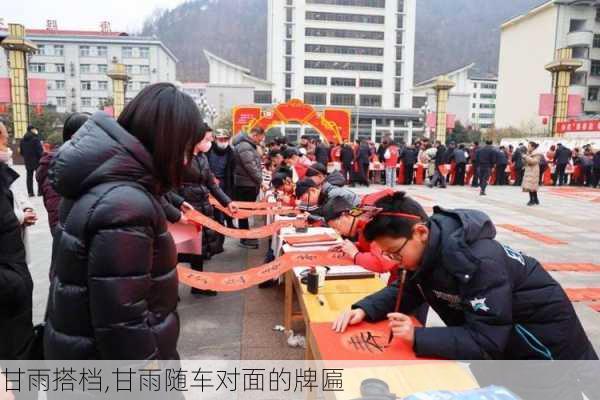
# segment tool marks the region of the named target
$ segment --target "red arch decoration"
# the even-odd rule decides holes
[[[349,110],[343,109],[326,109],[321,112],[317,111],[314,107],[298,99],[291,99],[290,101],[278,105],[269,111],[263,111],[261,107],[257,106],[245,106],[233,108],[233,130],[235,134],[244,131],[248,131],[257,126],[266,130],[277,124],[282,123],[296,122],[305,125],[309,125],[319,132],[322,138],[328,142],[334,144],[339,144],[350,138],[351,115]]]

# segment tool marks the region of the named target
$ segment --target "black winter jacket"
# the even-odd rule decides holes
[[[418,157],[418,151],[416,148],[412,147],[407,147],[402,150],[400,157],[402,161],[405,165],[413,165],[417,163]]]
[[[497,160],[497,150],[490,145],[486,145],[478,150],[476,154],[476,161],[479,166],[484,167],[491,168],[496,164]]]
[[[323,164],[325,166],[327,166],[330,160],[330,148],[327,144],[322,143],[316,146],[315,153],[316,162]]]
[[[496,164],[499,165],[507,165],[508,163],[508,157],[506,153],[502,150],[498,149],[497,151],[496,158]]]
[[[440,316],[447,326],[440,328],[418,328],[415,332],[414,350],[418,356],[465,360],[488,359],[598,359],[567,296],[561,287],[543,268],[538,261],[494,240],[496,233],[493,223],[483,212],[467,210],[443,210],[436,206],[429,224],[431,237],[422,262],[416,273],[407,283],[401,309],[405,313],[411,313],[424,302],[428,303]],[[371,321],[384,320],[388,312],[393,312],[397,290],[397,283],[367,298],[353,306],[364,310]]]
[[[215,167],[221,157],[223,157],[223,161],[225,164],[224,176],[219,176],[215,173],[214,175],[221,181],[221,186],[226,194],[231,197],[233,195],[235,184],[234,179],[235,159],[234,150],[231,145],[224,149],[220,149],[217,145],[213,144],[211,150],[207,155],[211,169],[214,173],[213,163]]]
[[[60,219],[54,239],[53,258],[54,277],[51,283],[44,343],[46,359],[117,359],[131,360],[154,359],[175,359],[179,357],[176,349],[179,333],[179,318],[176,311],[178,296],[177,262],[175,244],[167,229],[164,213],[152,174],[154,166],[151,155],[140,142],[104,113],[100,112],[93,115],[71,140],[62,146],[53,161],[50,171],[50,180],[56,191],[63,196],[60,209]]]
[[[344,166],[349,167],[353,164],[355,157],[354,152],[351,146],[347,144],[346,144],[342,146],[341,153],[341,161]]]
[[[566,164],[570,161],[572,154],[571,150],[563,146],[559,146],[556,151],[555,156],[555,164],[559,165],[562,164]]]
[[[43,147],[39,136],[30,131],[28,131],[24,136],[20,143],[20,152],[24,159],[27,170],[34,170],[38,168],[40,160],[43,154]]]
[[[446,164],[449,162],[448,157],[446,146],[442,145],[438,147],[435,158],[435,166],[437,167],[441,165]]]
[[[33,337],[32,312],[32,300],[33,282],[26,261],[26,254],[22,236],[20,223],[14,213],[13,196],[9,187],[20,175],[0,161],[0,339],[0,359],[7,360],[27,358],[26,349]]]
[[[257,145],[245,134],[240,134],[233,140],[235,159],[234,176],[235,186],[245,187],[260,188],[262,181],[262,172],[261,159],[257,149]]]

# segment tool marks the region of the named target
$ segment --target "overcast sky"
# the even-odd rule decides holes
[[[145,18],[157,8],[173,8],[185,0],[1,0],[0,19],[3,19],[5,24],[12,22],[21,23],[30,28],[45,28],[47,19],[56,19],[59,29],[68,29],[99,30],[100,22],[106,20],[111,22],[112,31],[139,31]]]

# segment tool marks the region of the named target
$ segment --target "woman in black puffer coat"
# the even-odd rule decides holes
[[[194,156],[189,168],[184,172],[183,184],[178,191],[179,195],[194,208],[206,216],[214,218],[214,209],[209,200],[210,194],[222,205],[228,207],[231,212],[237,211],[229,196],[225,194],[218,184],[216,179],[210,168],[206,154],[211,148],[213,141],[213,132],[205,123],[200,135],[203,139],[194,146]],[[199,271],[203,271],[203,260],[208,260],[214,255],[223,253],[224,236],[203,226],[202,235],[202,255],[188,254],[179,254],[179,262],[189,262],[193,269]],[[192,289],[193,294],[215,295],[215,292]]]
[[[57,152],[50,169],[50,182],[63,199],[53,249],[53,269],[55,273],[51,283],[44,342],[46,359],[90,359],[136,360],[151,359],[178,359],[177,344],[179,334],[177,264],[175,244],[168,231],[161,203],[162,196],[171,188],[180,186],[186,161],[191,159],[193,146],[202,127],[202,119],[194,101],[171,84],[161,83],[146,87],[125,107],[117,122],[102,112],[97,113]]]

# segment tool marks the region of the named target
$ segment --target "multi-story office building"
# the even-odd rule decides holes
[[[27,38],[38,46],[37,54],[30,55],[28,77],[46,80],[48,105],[55,105],[58,112],[71,112],[76,111],[93,112],[112,97],[112,83],[107,75],[112,63],[118,62],[126,65],[130,80],[127,85],[126,100],[130,100],[145,86],[159,81],[174,82],[176,78],[176,67],[177,59],[165,45],[157,39],[133,36],[123,33],[110,31],[105,23],[103,31],[73,31],[56,29],[55,24],[49,23],[48,29],[27,29]],[[5,53],[0,51],[0,77],[8,78],[8,67]]]
[[[353,118],[359,119],[359,137],[379,138],[383,132],[408,133],[409,127],[412,135],[412,123],[419,119],[419,113],[412,109],[412,91],[414,60],[416,0],[269,0],[267,80],[273,83],[273,102],[287,101],[292,98],[302,99],[307,103],[317,106],[343,107],[353,110]]]
[[[470,64],[444,74],[447,78],[455,83],[455,87],[450,90],[448,105],[448,112],[455,115],[457,120],[466,126],[471,126],[477,129],[488,129],[494,126],[495,118],[497,78],[492,75],[478,72],[474,64]],[[433,86],[438,77],[437,76],[414,85],[413,93],[414,99],[413,104],[415,108],[421,108],[430,112],[436,112],[436,94]]]
[[[496,122],[498,127],[542,126],[542,118],[538,114],[540,94],[552,92],[552,75],[545,70],[545,66],[554,60],[556,50],[562,48],[572,48],[573,58],[583,61],[583,66],[573,74],[569,93],[582,96],[584,114],[600,114],[600,0],[550,0],[524,14],[508,20],[501,27],[501,42],[499,66],[499,79]]]

